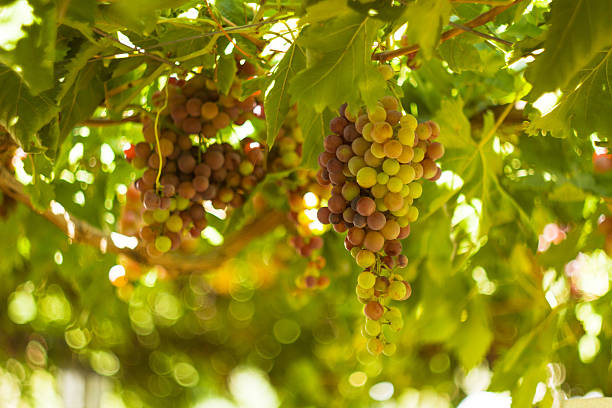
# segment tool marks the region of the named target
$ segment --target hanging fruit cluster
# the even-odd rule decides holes
[[[398,331],[403,324],[399,310],[385,306],[387,299],[402,300],[409,298],[411,291],[410,285],[397,273],[397,269],[407,266],[408,260],[402,253],[401,240],[410,234],[410,223],[416,221],[419,213],[413,202],[422,195],[421,179],[438,180],[442,171],[434,162],[443,156],[445,148],[434,140],[438,137],[440,130],[437,124],[431,121],[419,124],[414,116],[401,113],[398,100],[391,96],[384,96],[372,110],[351,113],[344,104],[339,110],[340,114],[330,122],[331,134],[324,139],[324,150],[319,157],[320,170],[317,176],[320,183],[333,185],[327,208],[323,207],[317,212],[320,223],[331,224],[338,233],[347,232],[345,246],[364,270],[359,276],[356,290],[359,300],[363,303],[366,322],[365,333],[369,336],[368,349],[372,354],[392,354],[396,346],[386,341],[389,336],[385,331]]]
[[[253,95],[240,102],[233,85],[229,95],[220,93],[211,79],[201,75],[197,75],[186,81],[170,78],[165,88],[154,95],[154,105],[158,108],[153,117],[146,116],[143,121],[144,141],[134,145],[132,163],[137,168],[145,168],[144,174],[134,183],[140,193],[145,211],[142,216],[144,226],[138,231],[150,256],[156,256],[178,247],[185,237],[198,237],[207,225],[204,201],[211,201],[213,207],[219,209],[236,208],[243,204],[246,196],[265,175],[265,152],[260,144],[248,138],[244,139],[238,147],[220,141],[218,132],[234,123],[241,124],[248,119],[255,117],[253,111],[259,106]]]

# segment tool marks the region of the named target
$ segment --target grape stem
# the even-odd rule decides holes
[[[485,24],[493,20],[498,15],[509,8],[524,0],[516,0],[511,3],[495,7],[480,15],[466,23],[462,28],[456,27],[443,33],[439,42],[443,42],[455,37],[467,31],[466,28],[472,29]],[[419,51],[420,47],[417,43],[409,46],[373,54],[371,58],[380,62],[386,62],[394,58],[402,56],[415,54]]]
[[[181,274],[208,273],[215,271],[226,261],[233,258],[238,254],[252,241],[272,231],[278,226],[287,224],[286,217],[279,211],[268,211],[226,238],[223,244],[203,254],[193,255],[178,253],[168,253],[158,257],[150,257],[146,252],[144,246],[139,246],[134,249],[116,246],[110,233],[105,232],[74,216],[66,211],[57,203],[52,208],[42,209],[35,206],[21,184],[6,167],[0,166],[0,192],[20,202],[49,221],[62,231],[73,243],[79,243],[91,246],[103,253],[109,253],[122,254],[139,263],[149,265],[158,265],[167,269],[171,276],[177,276]]]

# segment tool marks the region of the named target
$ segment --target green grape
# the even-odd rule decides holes
[[[402,196],[401,195],[397,193],[389,192],[384,198],[384,203],[389,210],[392,211],[397,211],[401,209],[404,204],[404,200]]]
[[[394,75],[394,71],[392,67],[391,66],[387,64],[382,64],[384,65],[379,65],[377,68],[378,70],[382,75],[385,81],[392,79]]]
[[[374,141],[379,143],[383,143],[389,139],[393,136],[393,129],[390,124],[383,120],[379,122],[375,122],[373,126],[371,136]],[[386,111],[385,116],[386,118]]]
[[[410,187],[408,184],[404,184],[400,192],[400,193],[404,198],[409,196],[410,194]]]
[[[399,171],[400,169],[400,165],[398,161],[394,159],[390,158],[386,159],[385,159],[382,165],[382,168],[385,174],[392,176],[396,175]]]
[[[384,198],[376,198],[375,201],[376,206],[376,210],[382,212],[388,211],[388,209],[385,203],[384,202]]]
[[[423,189],[422,185],[418,182],[414,182],[409,184],[411,198],[415,199],[421,197]]]
[[[386,181],[385,184],[377,184],[373,186],[370,190],[375,199],[381,199],[387,194],[388,190],[386,186]],[[383,174],[385,173],[379,173],[380,174],[378,175]]]
[[[385,120],[386,118],[386,111],[383,106],[379,105],[378,105],[372,110],[368,109],[368,113],[367,113],[369,121],[372,122],[381,122]]]
[[[360,189],[358,185],[356,183],[350,182],[347,181],[342,187],[342,195],[346,201],[350,201],[357,197],[360,193]]]
[[[397,140],[388,140],[384,145],[384,152],[386,156],[392,158],[396,158],[400,157],[403,151],[403,147],[401,143]]]
[[[385,356],[391,356],[395,354],[397,348],[395,344],[393,343],[388,343],[384,345],[383,351],[382,351]]]
[[[374,337],[381,333],[381,325],[378,321],[374,320],[367,319],[364,328],[366,333],[370,336]]]
[[[175,199],[177,200],[176,207],[177,209],[181,211],[186,209],[191,206],[191,202],[190,200],[180,196],[179,196]]]
[[[373,252],[366,250],[362,249],[358,251],[356,257],[356,261],[359,266],[363,268],[367,268],[371,266],[375,263],[376,259],[374,253],[371,253]]]
[[[169,217],[169,210],[166,210],[158,209],[153,211],[153,217],[156,222],[161,223],[165,222]]]
[[[420,123],[416,128],[415,132],[419,139],[420,140],[426,140],[430,138],[432,134],[432,130],[428,123]]]
[[[374,295],[374,289],[372,288],[364,288],[357,284],[356,288],[356,292],[359,297],[366,299],[371,299]]]
[[[404,127],[401,127],[398,132],[398,139],[401,144],[405,146],[413,146],[416,137],[413,129],[408,128]]]
[[[169,237],[165,236],[160,236],[156,238],[155,243],[155,247],[158,251],[163,253],[167,252],[171,249],[172,245],[172,242]]]
[[[405,285],[402,281],[396,281],[398,280],[391,282],[388,288],[388,294],[391,299],[396,300],[401,300],[405,297],[407,290],[406,286]]]
[[[358,285],[365,289],[369,289],[373,287],[376,281],[376,277],[373,273],[366,271],[362,271],[358,276]]]
[[[397,158],[400,163],[405,164],[410,163],[412,160],[414,156],[414,152],[411,146],[407,146],[405,144],[402,148],[402,151],[399,157]]]
[[[399,102],[396,97],[389,95],[387,95],[382,97],[380,101],[383,106],[387,111],[392,110],[397,110],[399,106]]]
[[[364,188],[368,188],[374,186],[376,183],[376,179],[377,173],[375,169],[371,167],[362,167],[358,172],[356,177],[358,185]]]
[[[414,222],[418,219],[419,213],[418,208],[411,206],[409,210],[408,211],[407,215],[409,222]]]
[[[414,154],[413,159],[414,162],[420,162],[424,159],[425,155],[425,151],[422,149],[418,147],[417,147],[413,149]]]
[[[377,174],[377,183],[379,184],[386,185],[389,179],[389,175],[387,173],[383,172]],[[384,168],[384,162],[383,164],[383,170]]]
[[[363,127],[362,133],[363,139],[369,142],[372,142],[373,140],[371,135],[373,127],[373,123],[369,122]]]
[[[367,141],[362,137],[359,137],[354,140],[351,144],[351,148],[354,153],[358,156],[363,156],[367,150],[371,148],[371,143]]]
[[[350,253],[352,257],[353,255],[353,258],[356,258],[357,255],[361,249],[358,247],[355,247],[351,248]]]
[[[402,189],[404,185],[402,181],[399,177],[390,177],[389,181],[387,183],[387,187],[390,192],[395,193],[399,193]]]
[[[418,121],[417,120],[414,116],[410,114],[405,114],[400,120],[400,125],[405,128],[411,129],[414,133],[418,125]]]
[[[363,158],[359,156],[354,156],[349,160],[348,164],[348,168],[351,174],[351,175],[356,176],[356,175],[360,169],[366,166],[366,164]]]
[[[172,232],[178,232],[182,229],[183,225],[183,221],[182,219],[179,215],[175,214],[171,216],[170,216],[166,222],[165,224],[166,228]]]
[[[397,221],[400,227],[403,228],[409,225],[410,222],[407,216],[402,216],[397,218]]]
[[[394,317],[392,320],[389,320],[389,325],[392,330],[398,332],[403,328],[404,324],[403,320],[401,317],[397,318]]]
[[[401,164],[397,176],[398,177],[402,180],[402,183],[407,184],[413,181],[415,177],[415,171],[413,167],[407,164]]]
[[[382,158],[378,158],[373,155],[369,149],[364,155],[364,160],[367,165],[374,168],[380,166],[382,162]]]
[[[383,144],[376,142],[375,142],[370,146],[370,150],[373,156],[377,158],[383,159],[385,157],[385,153]]]
[[[151,211],[145,211],[143,214],[142,219],[144,224],[146,225],[150,225],[154,223],[155,223],[155,219],[153,217],[153,212]]]

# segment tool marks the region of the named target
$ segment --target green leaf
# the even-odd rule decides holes
[[[328,133],[329,123],[335,115],[330,110],[326,110],[321,113],[316,112],[313,108],[308,105],[300,105],[298,107],[298,122],[302,130],[304,141],[303,146],[301,167],[316,169],[318,168],[318,156],[323,149],[323,140]]]
[[[512,391],[512,408],[531,408],[533,405],[533,401],[538,382],[545,382],[548,376],[547,370],[545,364],[542,364],[533,366],[526,370],[522,378],[522,383]]]
[[[470,303],[467,320],[460,325],[448,344],[453,348],[466,372],[480,363],[486,355],[493,340],[493,334],[491,330],[487,313],[487,304],[480,298],[476,298]]]
[[[612,70],[611,61],[612,49],[599,53],[592,62],[575,77],[564,90],[562,95],[555,108],[545,116],[533,118],[528,130],[531,134],[537,134],[538,130],[549,133],[555,137],[567,137],[572,135],[571,129],[576,129],[579,137],[586,138],[593,132],[598,132],[602,137],[612,138],[612,117],[609,112],[612,101],[612,94],[609,89],[612,82]]]
[[[297,72],[302,70],[305,66],[306,62],[306,57],[302,50],[295,42],[288,50],[283,58],[279,63],[272,77],[274,82],[273,86],[266,95],[264,103],[264,109],[266,113],[267,137],[267,147],[271,148],[287,114],[290,108],[290,96],[288,92],[290,82]]]
[[[466,40],[466,36],[461,36],[448,40],[441,44],[439,48],[440,55],[448,63],[451,70],[459,73],[462,71],[482,71],[482,63],[479,52],[470,41]]]
[[[53,73],[53,64],[55,57],[56,21],[56,10],[53,2],[47,2],[31,1],[29,6],[25,0],[20,0],[8,7],[0,7],[0,17],[8,8],[8,14],[21,19],[26,25],[21,26],[22,36],[13,48],[6,49],[4,43],[0,43],[0,62],[14,70],[25,81],[33,96],[52,87],[54,82]],[[0,32],[7,30],[15,30],[14,22],[0,20]],[[27,8],[30,8],[32,14],[27,15]],[[14,41],[16,37],[10,39]]]
[[[249,7],[243,1],[239,0],[219,0],[214,3],[216,8],[223,16],[237,25],[243,25],[247,23],[252,20],[253,16],[253,10]]]
[[[426,59],[430,58],[439,41],[442,29],[448,22],[451,12],[451,4],[449,0],[417,0],[408,4],[403,14],[397,21],[407,22],[407,27],[405,32],[406,40],[409,44],[418,44],[420,47],[420,53]]]
[[[308,68],[297,74],[291,82],[289,90],[293,101],[310,105],[318,112],[322,112],[328,107],[335,110],[344,102],[357,106],[366,105],[371,106],[385,94],[385,81],[370,60],[371,47],[380,23],[368,17],[365,18],[353,14],[311,27],[298,39],[298,44],[307,50]]]
[[[534,86],[532,94],[535,98],[545,92],[562,88],[578,73],[602,50],[612,44],[612,9],[608,0],[554,0],[551,4],[550,30],[544,43],[545,51],[532,63],[527,72],[527,78]]]
[[[222,94],[228,94],[234,80],[235,75],[237,71],[236,61],[233,54],[229,54],[220,56],[217,65],[217,69],[216,73],[217,77],[217,86],[219,90]]]
[[[12,136],[21,143],[24,150],[28,151],[32,149],[36,146],[41,146],[35,134],[58,113],[58,107],[50,96],[45,94],[33,95],[27,86],[19,76],[9,68],[0,64],[0,106],[0,125],[7,129]]]

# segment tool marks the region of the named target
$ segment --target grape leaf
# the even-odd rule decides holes
[[[543,93],[564,87],[567,83],[571,79],[603,49],[612,45],[612,10],[609,0],[554,0],[551,5],[550,30],[544,43],[544,52],[536,58],[527,71],[527,78],[533,85],[532,96],[536,98]]]
[[[217,86],[219,90],[222,94],[228,94],[233,82],[237,69],[236,62],[233,54],[221,55],[218,60],[216,73],[217,81]]]
[[[418,44],[420,47],[420,53],[424,58],[429,59],[432,55],[434,49],[438,44],[443,26],[448,22],[451,12],[451,5],[449,0],[431,0],[427,1],[421,0],[417,0],[409,3],[402,15],[398,20],[400,23],[407,22],[407,27],[405,32],[406,40],[409,44]]]
[[[283,58],[279,63],[272,77],[274,84],[267,94],[264,103],[264,109],[266,113],[267,137],[267,145],[270,149],[273,144],[286,115],[290,108],[290,96],[288,92],[289,83],[296,73],[304,68],[306,63],[306,58],[304,52],[295,42],[288,50]]]
[[[293,101],[310,105],[318,112],[323,112],[327,106],[335,110],[344,102],[358,106],[365,104],[371,107],[385,92],[385,82],[382,76],[370,62],[370,50],[376,31],[380,24],[371,18],[350,14],[350,15],[312,26],[298,40],[298,45],[306,49],[306,55],[309,55],[309,67],[296,75],[291,82],[289,90]]]
[[[37,95],[33,95],[23,80],[13,71],[5,65],[0,64],[0,81],[3,85],[0,89],[0,125],[6,128],[13,137],[20,142],[25,151],[29,151],[40,145],[36,135],[37,131],[50,121],[59,111],[58,107],[48,92]]]
[[[323,140],[327,134],[329,122],[335,115],[329,110],[325,109],[322,113],[316,112],[313,108],[308,105],[300,105],[298,107],[298,121],[302,130],[304,139],[302,155],[302,161],[301,166],[307,168],[314,169],[318,169],[318,156],[323,149]]]
[[[539,129],[556,137],[567,137],[572,134],[571,129],[575,129],[580,137],[586,137],[594,132],[598,132],[602,137],[612,138],[612,117],[609,112],[612,100],[612,91],[610,87],[612,80],[612,71],[611,62],[612,48],[604,52],[600,52],[588,66],[568,84],[556,106],[551,112],[541,117],[532,117],[532,121],[528,129],[531,134],[537,134]]]
[[[467,372],[481,362],[485,356],[493,339],[493,335],[489,323],[489,319],[486,313],[488,309],[486,303],[480,298],[476,298],[470,303],[467,320],[460,325],[455,333],[449,341],[449,345],[453,348],[465,370]]]
[[[450,69],[458,73],[465,70],[474,71],[482,71],[482,63],[479,52],[470,41],[466,40],[465,36],[459,36],[459,37],[446,41],[440,45],[438,49],[442,57],[449,65]]]
[[[526,369],[522,378],[522,383],[512,390],[512,407],[521,408],[531,408],[533,405],[533,401],[538,382],[545,382],[548,376],[548,373],[545,364],[538,364]]]
[[[24,34],[16,44],[15,49],[5,50],[0,45],[0,62],[14,70],[23,80],[27,85],[31,94],[35,95],[53,86],[53,64],[55,57],[56,24],[55,20],[56,10],[53,2],[30,1],[29,3],[32,7],[32,24],[20,27]],[[12,21],[0,20],[0,32],[7,30],[14,30]],[[0,16],[3,12],[2,8],[0,8]]]

